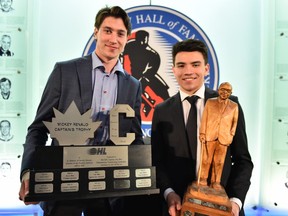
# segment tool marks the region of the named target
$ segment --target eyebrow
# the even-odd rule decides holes
[[[127,31],[122,29],[114,29],[108,26],[103,26],[103,29],[109,29],[110,30],[119,32],[123,33],[127,33]]]
[[[192,64],[201,63],[201,61],[192,61],[194,62],[190,62],[187,64]],[[176,62],[176,65],[181,64],[186,64],[186,62],[183,62],[179,61],[181,62]]]

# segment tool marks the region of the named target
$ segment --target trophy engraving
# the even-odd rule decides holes
[[[130,177],[130,173],[129,169],[120,169],[122,170],[117,169],[119,170],[114,170],[114,173],[113,171],[114,178],[128,178]]]
[[[35,188],[35,192],[36,194],[47,193],[52,193],[53,191],[53,184],[49,183],[51,184],[36,184],[34,190]]]
[[[90,191],[98,191],[105,190],[106,188],[106,182],[104,181],[98,181],[96,182],[89,182],[88,189]]]
[[[146,177],[150,177],[151,175],[151,169],[147,168],[145,169],[136,169],[135,172],[135,176],[140,178],[143,177],[141,178]]]
[[[71,183],[62,183],[61,186],[61,192],[75,192],[79,191],[79,184],[78,182],[75,182]]]
[[[60,145],[84,145],[88,138],[94,138],[94,132],[99,126],[101,122],[92,122],[91,115],[91,109],[82,115],[80,113],[74,101],[73,101],[64,114],[58,111],[57,109],[53,108],[55,114],[55,118],[52,118],[52,122],[42,121],[48,129],[50,133],[51,138],[56,138]]]
[[[62,172],[61,175],[61,179],[62,181],[66,181],[79,180],[79,172],[77,171],[70,172],[72,171],[68,172]]]
[[[151,187],[151,179],[149,178],[147,179],[137,179],[136,182],[136,187],[139,188],[147,187]]]
[[[96,168],[105,167],[128,166],[128,146],[116,146],[94,147],[79,147],[73,146],[75,147],[67,147],[69,148],[64,147],[63,152],[63,169],[76,168]]]
[[[95,171],[89,171],[88,174],[88,179],[91,180],[101,179],[105,179],[106,175],[105,174],[105,170],[99,170]]]
[[[40,173],[36,173],[35,176],[35,182],[48,182],[53,181],[54,177],[54,176],[53,172],[42,172]]]

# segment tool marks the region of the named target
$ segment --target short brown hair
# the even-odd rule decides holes
[[[99,29],[105,18],[110,17],[121,18],[127,30],[127,35],[129,36],[131,33],[131,28],[132,30],[130,19],[127,13],[121,7],[117,6],[109,7],[107,6],[101,9],[100,9],[96,16],[94,26],[98,29]]]

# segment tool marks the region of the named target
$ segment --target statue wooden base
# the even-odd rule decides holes
[[[207,186],[200,186],[195,182],[190,185],[187,190],[183,200],[182,207],[180,215],[183,216],[193,216],[197,215],[212,216],[231,216],[231,211],[232,209],[230,201],[224,189],[216,190],[211,187]]]

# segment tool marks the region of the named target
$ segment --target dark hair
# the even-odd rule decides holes
[[[7,78],[3,77],[2,79],[1,77],[0,83],[8,81],[8,82],[11,88],[11,81]]]
[[[1,164],[1,168],[3,165],[9,165],[11,169],[11,164],[8,162],[2,162]]]
[[[173,66],[175,62],[175,58],[178,52],[192,52],[197,51],[201,53],[202,53],[204,59],[205,65],[208,63],[208,49],[207,47],[202,41],[194,39],[189,39],[181,41],[180,41],[173,45],[172,53],[173,61]]]
[[[0,123],[0,127],[2,124],[2,123],[7,122],[10,128],[11,126],[11,125],[10,121],[6,120],[2,120]]]
[[[106,6],[105,8],[100,9],[96,16],[94,26],[98,29],[99,29],[105,18],[110,17],[121,18],[127,30],[127,35],[130,35],[131,33],[131,24],[129,16],[127,14],[121,7],[117,6],[110,7]]]

